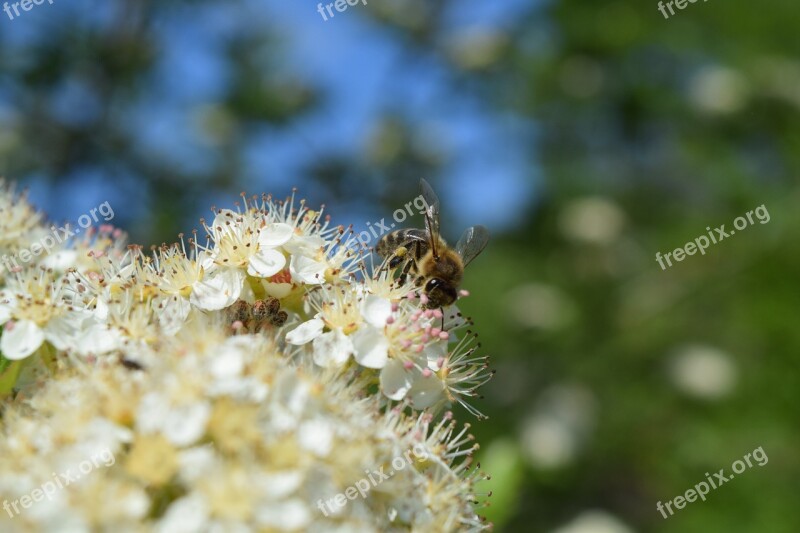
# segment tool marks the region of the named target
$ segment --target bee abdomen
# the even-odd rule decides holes
[[[375,250],[382,257],[387,257],[393,254],[395,250],[403,244],[403,235],[406,230],[395,230],[383,236],[378,243]]]

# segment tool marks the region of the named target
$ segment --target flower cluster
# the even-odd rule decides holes
[[[64,242],[32,264],[4,271],[0,287],[0,394],[5,397],[0,428],[0,498],[14,502],[60,470],[87,458],[98,449],[110,449],[117,459],[113,467],[97,470],[21,514],[0,513],[2,531],[117,529],[135,531],[330,531],[445,531],[486,529],[476,512],[476,482],[486,478],[470,465],[476,445],[446,409],[456,403],[481,416],[467,401],[490,376],[485,357],[474,354],[480,346],[456,307],[428,310],[418,288],[384,269],[369,269],[350,232],[297,201],[245,196],[235,210],[214,210],[213,221],[179,243],[148,250],[125,243],[124,233],[105,226]],[[0,187],[0,250],[14,251],[47,229],[25,199],[6,186]],[[316,504],[416,445],[428,453],[369,494],[334,513],[322,513]]]

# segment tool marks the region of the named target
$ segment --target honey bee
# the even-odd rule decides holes
[[[439,218],[440,210],[438,198],[426,180],[420,179],[421,194],[425,202],[425,229],[404,229],[396,230],[382,237],[376,247],[376,252],[383,258],[386,265],[393,270],[402,264],[401,278],[405,280],[414,275],[416,286],[423,286],[423,293],[428,297],[427,308],[440,308],[450,305],[456,301],[458,288],[462,280],[465,267],[483,251],[489,240],[488,230],[482,225],[472,226],[465,231],[454,248],[450,248],[439,234]]]

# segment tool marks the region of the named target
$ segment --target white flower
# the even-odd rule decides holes
[[[0,347],[4,356],[10,360],[17,360],[22,359],[30,355],[38,349],[45,340],[45,335],[43,330],[35,323],[29,320],[23,320],[18,322],[9,321],[5,323],[2,339],[0,339]]]
[[[291,240],[293,230],[290,225],[274,223],[264,225],[264,218],[257,212],[238,213],[228,210],[220,210],[216,216],[212,226],[207,229],[214,242],[214,248],[208,251],[209,259],[208,278],[193,285],[191,300],[194,305],[208,311],[218,310],[228,307],[241,297],[246,277],[268,278],[281,272],[286,264],[286,257],[279,247]]]
[[[553,533],[631,533],[634,531],[615,516],[610,514],[605,511],[592,509],[582,512],[565,525],[553,531]]]
[[[402,362],[395,360],[391,360],[385,366],[383,370],[380,374],[380,387],[384,395],[393,400],[403,400],[412,386],[416,377],[412,371],[406,368]]]
[[[33,241],[31,234],[40,232],[42,229],[39,225],[43,216],[29,204],[25,193],[17,195],[13,184],[9,184],[0,178],[0,249],[4,252],[8,250],[16,250],[20,248],[27,248]]]
[[[331,331],[321,334],[314,339],[312,344],[313,348],[313,356],[314,362],[320,366],[325,367],[333,366],[336,367],[344,365],[353,353],[354,349],[352,340],[338,328]]]
[[[223,309],[230,306],[240,297],[245,277],[244,273],[236,269],[226,268],[215,270],[213,275],[207,279],[196,283],[193,287],[190,299],[191,303],[201,309],[212,311]]]
[[[302,448],[311,452],[320,457],[327,457],[330,453],[332,449],[334,436],[334,428],[328,420],[322,418],[304,422],[298,429],[298,442]]]
[[[269,529],[277,529],[283,531],[296,531],[303,530],[307,527],[311,520],[312,516],[308,505],[299,499],[291,499],[278,503],[269,504],[259,508],[257,512],[257,520],[260,525],[265,526]]]
[[[390,300],[384,297],[370,294],[363,301],[361,308],[361,312],[364,319],[367,323],[377,328],[382,328],[387,324],[387,320],[392,316],[392,305]]]
[[[208,511],[208,504],[200,494],[194,493],[182,497],[173,502],[169,507],[168,510],[158,523],[156,531],[160,533],[197,533],[207,530]]]
[[[204,401],[186,403],[173,406],[166,396],[158,393],[150,393],[141,400],[136,418],[136,429],[143,433],[161,433],[171,443],[178,446],[187,446],[192,444],[204,434],[210,413],[210,405]]]
[[[290,262],[290,271],[292,278],[306,284],[322,284],[325,280],[325,272],[328,267],[327,263],[323,261],[318,261],[310,257],[302,255],[293,255]]]
[[[254,350],[257,346],[254,342],[252,337],[248,336],[235,336],[225,340],[221,349],[215,356],[210,363],[209,369],[216,379],[222,379],[236,377],[240,376],[244,368],[246,355],[248,350]]]
[[[4,325],[0,346],[5,357],[12,360],[24,359],[34,353],[46,341],[50,342],[56,349],[65,350],[74,346],[83,329],[85,321],[92,316],[88,310],[75,308],[66,304],[62,296],[65,285],[44,270],[32,269],[21,273],[9,281],[9,287],[0,294],[0,325]]]
[[[296,345],[303,345],[312,341],[314,363],[324,367],[345,365],[352,354],[361,366],[377,369],[383,368],[388,360],[389,344],[382,330],[392,313],[392,305],[387,299],[374,295],[362,296],[362,292],[339,286],[335,286],[329,289],[323,288],[321,301],[313,301],[312,306],[319,311],[315,317],[299,326],[287,334],[287,342]],[[323,333],[325,326],[330,330]]]
[[[179,331],[186,321],[191,311],[192,307],[190,299],[184,298],[178,295],[158,297],[153,301],[153,306],[164,334],[169,335],[173,335]]]
[[[705,400],[715,400],[725,396],[731,392],[737,382],[737,368],[728,354],[712,346],[700,345],[689,345],[681,347],[677,353],[672,356],[669,366],[669,376],[673,384],[682,392],[690,396]]]
[[[286,257],[276,248],[289,241],[292,235],[292,228],[284,224],[270,224],[262,227],[264,220],[257,212],[236,213],[230,210],[220,210],[214,220],[211,230],[215,245],[211,255],[216,265],[232,268],[245,268],[248,275],[256,277],[269,277],[281,271],[286,263]]]
[[[302,531],[481,531],[488,527],[475,513],[476,484],[484,475],[467,467],[475,447],[465,429],[457,429],[450,412],[439,417],[442,406],[470,398],[488,374],[470,335],[460,336],[456,310],[422,310],[415,286],[400,287],[385,272],[367,280],[351,275],[356,254],[345,248],[352,235],[300,202],[276,202],[264,195],[260,203],[244,197],[243,209],[217,212],[205,246],[195,239],[149,253],[134,245],[125,248],[119,230],[99,229],[72,240],[49,259],[48,268],[15,269],[0,279],[0,347],[10,360],[36,354],[11,385],[24,400],[5,404],[0,440],[0,500],[18,498],[58,472],[75,467],[105,449],[116,454],[97,466],[70,490],[57,492],[49,506],[35,507],[15,521],[32,530],[144,530],[189,532]],[[321,508],[359,474],[376,470],[420,446],[426,454],[374,488],[374,497],[350,498],[345,506]],[[17,204],[0,185],[0,227],[18,231],[17,235],[0,234],[0,252],[31,244],[26,239],[45,230],[37,222],[9,220],[4,206]],[[12,527],[2,512],[0,530]]]
[[[356,361],[361,365],[369,368],[380,369],[384,367],[388,361],[389,357],[389,342],[382,330],[370,325],[361,328],[352,335],[352,344],[355,354]]]
[[[59,272],[66,272],[69,268],[73,268],[77,265],[79,256],[78,252],[76,250],[68,249],[56,251],[50,254],[42,260],[41,264],[47,268],[51,268]]]
[[[301,324],[291,331],[286,336],[286,340],[289,344],[298,345],[302,345],[310,342],[320,335],[321,335],[325,326],[325,322],[320,318],[316,317]]]
[[[92,320],[88,320],[83,323],[92,325],[85,326],[77,336],[73,347],[74,351],[82,355],[96,355],[105,354],[115,350],[122,346],[123,341],[123,337],[118,330],[110,327],[106,324],[96,323]]]
[[[188,319],[192,305],[203,308],[200,304],[213,308],[221,303],[227,303],[223,277],[211,284],[204,283],[206,269],[212,268],[213,263],[206,253],[195,247],[193,257],[187,256],[183,242],[180,247],[177,245],[155,252],[151,268],[151,274],[155,279],[154,284],[161,294],[154,299],[153,306],[165,334],[171,335],[176,333]]]
[[[286,250],[294,256],[305,256],[312,259],[319,258],[323,252],[327,241],[318,235],[310,235],[306,236],[297,234],[293,232],[290,239],[283,243]],[[284,224],[274,224],[271,226],[287,226]]]
[[[445,384],[436,373],[423,371],[416,378],[409,392],[412,407],[419,410],[426,409],[435,405],[442,399],[445,392]]]

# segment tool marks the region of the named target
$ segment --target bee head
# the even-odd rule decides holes
[[[425,284],[424,291],[429,300],[425,307],[432,309],[440,308],[450,305],[456,301],[457,297],[457,293],[454,286],[439,278],[432,278]]]

